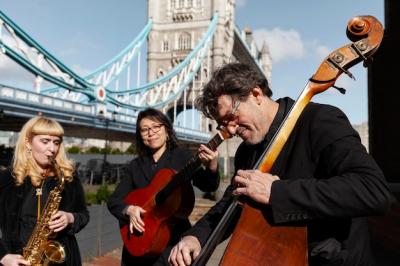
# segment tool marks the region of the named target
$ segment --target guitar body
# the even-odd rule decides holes
[[[166,247],[171,237],[174,224],[177,218],[187,218],[193,210],[194,204],[194,193],[189,181],[180,186],[177,186],[165,201],[161,205],[157,206],[156,201],[156,196],[172,179],[176,172],[171,169],[161,169],[155,176],[152,181],[147,187],[134,190],[127,195],[124,200],[126,204],[140,206],[147,211],[142,216],[145,226],[145,232],[142,234],[134,231],[132,235],[129,231],[129,223],[121,227],[120,232],[126,248],[133,256],[156,256],[161,254]]]

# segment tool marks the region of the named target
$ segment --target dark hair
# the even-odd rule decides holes
[[[141,120],[145,118],[149,118],[158,122],[164,126],[168,135],[167,140],[167,149],[169,150],[174,149],[177,145],[178,141],[175,133],[173,129],[172,124],[168,117],[160,111],[153,108],[148,108],[139,112],[136,124],[136,145],[139,156],[151,155],[151,151],[144,143],[142,137],[140,133],[140,124]]]
[[[218,104],[218,98],[222,95],[235,95],[241,100],[247,99],[252,89],[258,86],[266,96],[270,97],[272,96],[272,92],[265,77],[248,65],[243,63],[230,63],[223,66],[214,72],[209,82],[205,86],[203,90],[203,94],[196,99],[196,105],[203,113],[206,116],[213,119],[217,119],[218,112],[217,108]]]

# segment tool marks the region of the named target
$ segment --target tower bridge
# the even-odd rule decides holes
[[[238,61],[248,63],[266,76],[269,81],[271,77],[271,60],[266,45],[259,51],[255,45],[249,29],[240,29],[235,26],[235,0],[148,0],[148,21],[143,21],[144,27],[126,48],[87,76],[80,76],[49,52],[18,25],[19,23],[0,11],[0,60],[17,63],[22,71],[31,73],[33,86],[21,87],[0,79],[0,130],[19,131],[24,122],[34,115],[45,115],[59,120],[65,128],[67,136],[103,138],[108,135],[110,140],[133,140],[137,113],[147,107],[154,107],[162,110],[170,116],[180,139],[195,146],[210,139],[214,123],[201,116],[194,124],[193,112],[179,123],[177,117],[193,107],[193,101],[216,68],[227,62]],[[400,144],[392,118],[399,115],[398,100],[400,92],[397,88],[397,68],[386,67],[398,63],[398,46],[400,35],[400,1],[385,0],[385,35],[381,46],[368,73],[369,132],[370,152],[382,168],[396,198],[400,199],[398,156]],[[390,266],[398,259],[398,239],[393,238],[399,231],[397,226],[399,207],[381,223],[374,217],[371,229],[374,249]],[[225,159],[224,168],[225,173],[230,172],[229,164],[238,143],[237,139],[226,141],[220,149],[220,154]],[[141,53],[147,53],[147,66],[140,61]],[[143,83],[141,70],[147,67],[147,80]],[[387,256],[384,249],[393,253]]]
[[[0,10],[0,60],[11,60],[18,64],[22,71],[28,71],[32,78],[32,86],[20,87],[0,80],[0,130],[18,131],[26,120],[36,115],[42,115],[54,118],[61,122],[65,128],[67,136],[87,138],[107,138],[112,140],[133,141],[136,128],[136,118],[139,111],[149,107],[160,109],[171,118],[179,139],[190,145],[207,142],[213,134],[214,122],[202,116],[195,108],[194,102],[213,71],[225,63],[238,61],[248,63],[269,79],[271,72],[271,60],[267,47],[258,50],[249,30],[241,31],[235,24],[235,0],[219,0],[176,1],[148,0],[148,20],[143,28],[133,40],[119,53],[88,75],[80,76],[49,52],[18,25],[19,24]],[[231,140],[221,147],[221,154],[225,159],[225,172],[229,172],[229,158],[233,156],[239,141]],[[147,67],[147,80],[143,83],[141,79],[143,67]],[[147,49],[147,66],[141,62],[141,55]]]

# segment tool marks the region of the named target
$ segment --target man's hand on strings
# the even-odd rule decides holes
[[[257,202],[265,204],[269,204],[270,200],[271,188],[273,182],[280,179],[278,176],[269,174],[270,173],[264,173],[258,170],[238,170],[236,175],[234,178],[234,182],[237,186],[233,193],[236,195],[244,195],[249,197]]]
[[[185,236],[175,245],[171,251],[170,255],[168,259],[170,265],[179,266],[184,266],[191,265],[191,264],[195,258],[199,255],[201,248],[200,242],[199,241],[196,237],[192,236]]]

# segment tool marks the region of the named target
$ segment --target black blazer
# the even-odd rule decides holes
[[[264,207],[272,210],[273,221],[278,224],[292,222],[306,224],[308,228],[309,258],[310,265],[367,265],[372,263],[367,225],[365,216],[381,214],[388,210],[391,202],[391,196],[382,172],[372,158],[361,144],[358,133],[354,130],[343,112],[332,106],[310,103],[300,117],[294,129],[273,167],[271,173],[279,176],[281,180],[274,182],[271,189],[270,205]],[[274,135],[282,121],[285,115],[293,104],[293,100],[285,98],[279,101],[279,110],[263,142],[257,145],[247,145],[242,143],[238,149],[235,158],[235,169],[251,169]],[[204,244],[209,235],[218,223],[232,198],[231,194],[233,187],[229,186],[222,199],[191,229],[183,235],[195,235]]]
[[[151,156],[139,157],[132,160],[126,167],[125,173],[120,182],[111,196],[107,203],[109,210],[118,220],[121,227],[129,222],[128,216],[124,215],[123,211],[128,206],[124,203],[124,199],[128,193],[138,188],[142,188],[148,186],[158,171],[164,168],[168,168],[177,171],[182,169],[193,155],[189,150],[178,148],[165,151],[157,163],[154,163]],[[196,186],[203,191],[215,191],[219,185],[219,173],[213,173],[207,169],[199,168],[194,174],[192,184],[185,184],[189,186],[189,193],[194,193],[192,185]],[[122,254],[122,265],[153,265],[157,258],[133,257],[124,247]],[[187,218],[177,220],[173,230],[169,244],[171,246],[178,242],[181,234],[191,227],[189,220]],[[160,257],[161,264],[167,264],[167,260],[168,256],[164,257]]]

